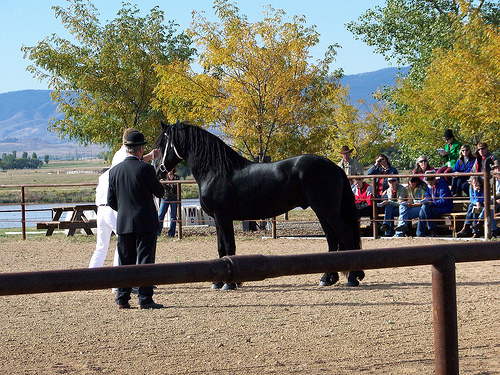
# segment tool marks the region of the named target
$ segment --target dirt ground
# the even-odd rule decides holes
[[[135,296],[131,301],[133,309],[117,310],[111,290],[103,290],[0,297],[0,332],[0,372],[7,374],[176,374],[430,374],[434,373],[433,326],[431,283],[431,266],[366,271],[366,277],[358,288],[347,288],[343,277],[336,286],[318,288],[319,275],[291,276],[244,284],[241,289],[226,292],[210,290],[208,283],[159,286],[155,291],[155,301],[166,306],[160,310],[139,310]],[[461,374],[491,375],[500,373],[500,260],[480,263],[461,263],[456,266],[460,369]],[[79,235],[69,239],[60,234],[47,238],[34,234],[25,241],[0,237],[0,272],[14,272],[87,267],[95,245],[95,239]],[[325,239],[263,239],[261,234],[237,236],[237,253],[274,255],[325,252],[327,248]],[[188,236],[180,241],[162,237],[158,245],[157,263],[212,259],[216,257],[216,238],[209,236]],[[401,239],[363,239],[363,249],[438,243],[450,240],[405,238]],[[111,251],[105,265],[112,265]]]

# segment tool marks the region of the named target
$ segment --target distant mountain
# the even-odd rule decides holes
[[[51,118],[61,116],[57,111],[57,106],[52,102],[49,90],[23,90],[0,94],[0,156],[4,153],[9,154],[16,150],[19,156],[24,152],[28,152],[29,157],[34,151],[40,157],[47,155],[62,157],[88,157],[97,155],[103,148],[99,146],[84,147],[74,142],[59,139],[55,134],[46,129]]]
[[[368,104],[375,102],[375,99],[371,96],[379,89],[390,86],[395,85],[395,79],[398,74],[404,75],[408,73],[409,69],[407,66],[402,68],[387,68],[371,72],[349,75],[344,76],[341,80],[342,85],[348,86],[350,90],[350,96],[353,103],[355,103],[361,99],[365,101]]]
[[[40,158],[46,155],[62,157],[69,156],[89,156],[94,155],[103,150],[100,146],[84,147],[76,143],[58,139],[56,135],[47,130],[49,119],[54,117],[61,116],[57,111],[57,106],[52,103],[49,90],[24,90],[0,94],[0,156],[4,153],[10,153],[15,150],[19,155],[26,151],[30,156],[35,151]],[[351,99],[355,103],[361,98],[367,103],[371,103],[375,100],[370,96],[381,87],[395,85],[395,76],[399,73],[407,74],[408,68],[389,68],[376,71],[342,77],[341,84],[349,86]]]

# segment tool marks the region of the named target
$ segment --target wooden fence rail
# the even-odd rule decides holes
[[[20,188],[21,196],[21,212],[22,240],[26,239],[26,208],[25,192],[27,188],[50,187],[89,186],[96,186],[96,183],[82,183],[78,184],[75,183],[71,184],[17,185],[0,185],[0,188]],[[463,173],[433,174],[436,176],[444,176],[448,177],[463,176],[479,176],[483,177],[484,185],[484,202],[490,202],[491,197],[495,197],[495,183],[490,183],[491,175],[490,171],[483,172]],[[178,201],[177,210],[177,217],[180,218],[182,210],[181,204],[182,200],[182,184],[196,184],[196,180],[177,180],[175,181],[164,181],[163,183],[169,183],[176,184]],[[484,225],[484,233],[485,239],[491,239],[491,223],[493,215],[490,204],[485,204]],[[350,179],[355,178],[370,179],[374,193],[376,190],[376,181],[380,178],[387,178],[389,175],[361,175],[357,176],[348,176]],[[274,217],[271,221],[271,230],[273,239],[277,237],[276,220]],[[179,239],[182,239],[183,234],[182,227],[182,220],[178,219],[177,231]],[[373,215],[375,224],[378,219],[378,214],[376,205],[373,206]],[[373,224],[373,239],[378,238],[378,226]],[[407,178],[414,177],[414,174],[399,174],[394,176],[401,178]],[[500,178],[500,175],[494,173],[493,180]],[[258,220],[265,218],[254,218]]]
[[[488,242],[479,243],[446,244],[385,249],[344,251],[337,252],[279,256],[252,255],[227,257],[208,261],[112,267],[93,268],[0,274],[0,295],[28,294],[100,289],[115,287],[131,287],[137,285],[156,285],[181,283],[222,281],[231,282],[255,281],[284,276],[364,269],[373,269],[425,265],[432,265],[432,284],[434,331],[435,375],[459,374],[457,315],[455,266],[457,262],[500,260],[500,242]]]

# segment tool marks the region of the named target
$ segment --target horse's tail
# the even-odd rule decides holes
[[[340,211],[343,218],[347,224],[352,230],[353,234],[353,241],[355,248],[353,249],[361,249],[361,241],[360,228],[359,213],[355,203],[355,198],[353,193],[351,187],[350,183],[345,173],[342,173],[343,183],[342,196],[341,203],[341,207]]]

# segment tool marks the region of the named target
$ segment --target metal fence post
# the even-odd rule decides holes
[[[177,188],[177,202],[178,200],[177,209],[178,231],[178,236],[179,240],[182,239],[182,199],[181,197],[182,193],[181,188],[181,184],[178,180],[178,182],[176,182]]]
[[[459,375],[458,346],[457,313],[456,290],[455,267],[455,258],[450,255],[446,255],[440,263],[433,264],[432,269],[432,285],[433,307],[434,329],[435,375]]]
[[[491,207],[491,186],[490,182],[491,174],[490,170],[487,167],[484,172],[484,182],[483,180],[484,186],[484,231],[485,239],[491,239],[492,235],[491,234],[492,214]],[[493,193],[493,198],[495,195]]]

